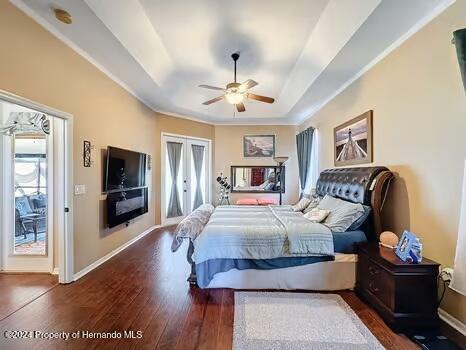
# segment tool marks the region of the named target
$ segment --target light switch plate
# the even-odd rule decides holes
[[[81,195],[86,193],[86,186],[84,185],[75,185],[74,188],[74,194],[77,195]]]

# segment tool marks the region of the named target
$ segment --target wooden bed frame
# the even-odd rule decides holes
[[[388,193],[390,183],[395,175],[386,167],[376,166],[378,167],[362,167],[340,168],[327,169],[321,172],[316,185],[316,193],[320,196],[329,195],[352,202],[370,206],[372,210],[371,220],[367,220],[363,228],[369,241],[378,241],[382,228],[381,215],[384,203]],[[189,238],[189,245],[187,253],[187,260],[191,267],[191,273],[187,280],[191,285],[197,285],[195,264],[192,258],[194,251],[193,241]]]

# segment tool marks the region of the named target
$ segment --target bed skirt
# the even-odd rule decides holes
[[[255,269],[241,270],[233,269],[226,272],[217,273],[206,288],[260,289],[306,290],[327,291],[332,291],[350,289],[354,289],[356,281],[356,272],[357,254],[335,254],[335,261],[320,262],[306,265],[275,269],[271,270],[259,270]]]

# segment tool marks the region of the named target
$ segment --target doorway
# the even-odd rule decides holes
[[[161,176],[161,205],[162,225],[170,225],[179,223],[186,216],[202,204],[211,202],[211,140],[171,134],[162,133]]]
[[[0,179],[0,195],[2,199],[0,206],[0,272],[43,273],[59,274],[59,282],[66,283],[73,281],[72,223],[72,148],[72,120],[70,115],[5,92],[0,90],[0,169],[2,175]]]

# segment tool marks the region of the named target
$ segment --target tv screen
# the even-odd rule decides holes
[[[105,188],[106,192],[117,190],[122,190],[147,186],[146,185],[145,180],[146,159],[146,155],[142,153],[127,150],[114,147],[108,147],[107,152],[107,162]]]

